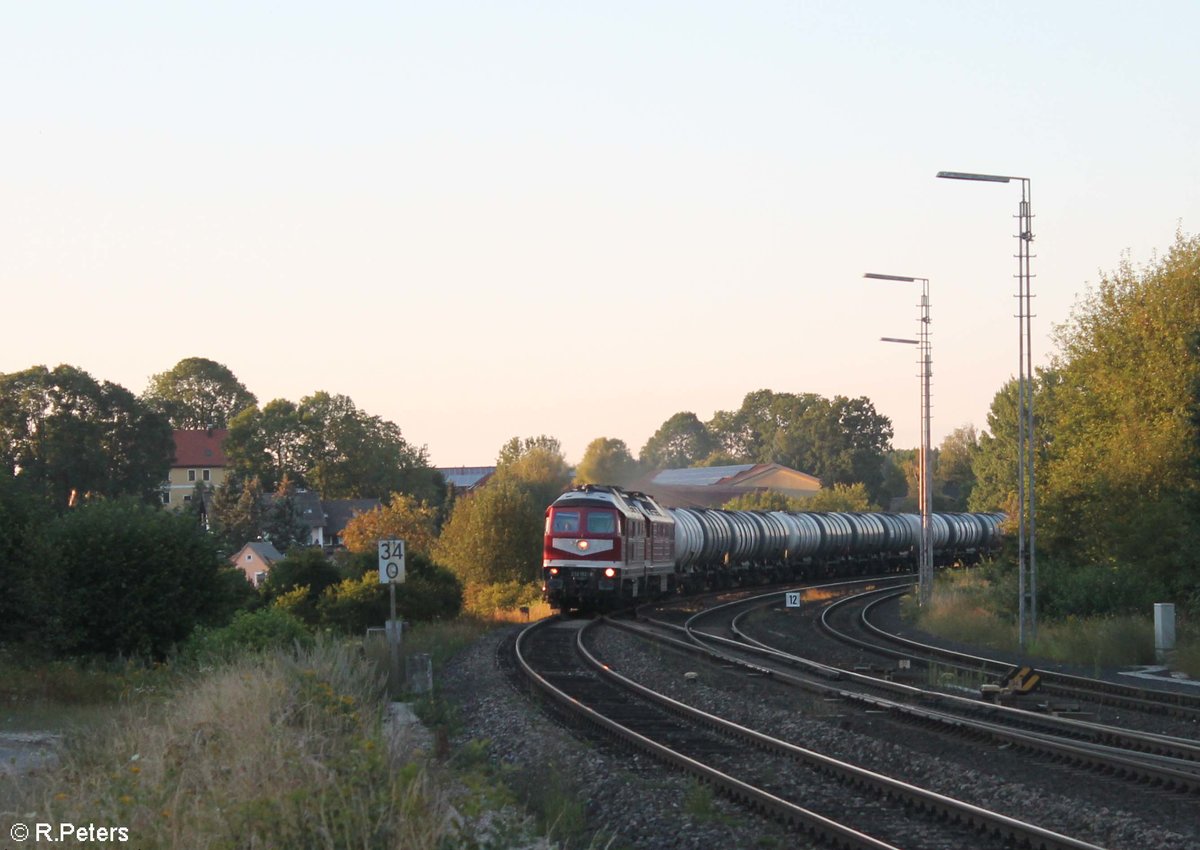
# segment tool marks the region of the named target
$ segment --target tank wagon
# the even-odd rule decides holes
[[[605,610],[634,600],[676,593],[768,582],[915,570],[922,525],[918,514],[761,511],[732,511],[698,508],[665,508],[650,495],[602,485],[585,485],[564,493],[546,510],[543,561],[543,593],[554,609]],[[1003,513],[935,513],[931,517],[935,566],[975,562],[999,546]]]

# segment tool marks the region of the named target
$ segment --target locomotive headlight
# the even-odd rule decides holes
[[[615,577],[617,573],[616,569],[612,567],[604,569],[604,577],[611,579]]]
[[[579,551],[586,551],[589,547],[589,541],[580,539],[576,541],[576,546]]]
[[[551,567],[550,569],[549,567],[549,574],[553,576],[558,574],[559,572],[559,568],[555,567]]]

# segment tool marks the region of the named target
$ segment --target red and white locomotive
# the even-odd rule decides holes
[[[675,519],[650,496],[605,486],[586,485],[563,494],[546,510],[543,573],[547,598],[558,608],[591,607],[592,601],[605,598],[632,599],[650,590],[661,593],[673,592],[675,577]]]

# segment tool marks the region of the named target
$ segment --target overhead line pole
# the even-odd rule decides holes
[[[1036,638],[1037,624],[1036,509],[1035,443],[1034,436],[1032,345],[1031,337],[1032,299],[1031,245],[1032,241],[1031,182],[1029,178],[1011,176],[941,171],[936,177],[969,181],[1007,183],[1020,180],[1022,192],[1018,215],[1018,313],[1019,344],[1018,371],[1018,459],[1017,480],[1018,502],[1018,559],[1019,639],[1021,647],[1025,649],[1027,640]]]
[[[931,360],[929,280],[925,278],[867,273],[864,278],[905,282],[920,282],[922,286],[920,309],[920,331],[918,340],[884,337],[880,341],[919,345],[921,392],[921,443],[918,474],[921,527],[921,537],[919,550],[918,593],[919,604],[926,606],[932,601],[933,575],[931,448]]]

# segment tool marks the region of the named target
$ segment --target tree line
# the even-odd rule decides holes
[[[519,604],[536,596],[543,510],[571,481],[628,484],[650,469],[774,461],[819,476],[824,490],[810,508],[854,510],[915,506],[916,452],[893,449],[891,423],[868,400],[756,390],[735,410],[717,411],[706,423],[687,410],[670,416],[634,457],[623,440],[597,437],[573,471],[553,436],[513,438],[500,448],[492,481],[468,497],[454,499],[419,448],[407,443],[396,425],[359,410],[348,397],[319,392],[293,403],[279,398],[262,406],[224,365],[191,357],[154,378],[141,396],[68,365],[0,375],[0,580],[11,592],[0,596],[0,640],[44,622],[62,651],[80,650],[87,621],[101,622],[109,609],[172,611],[177,623],[165,631],[127,629],[125,642],[86,644],[121,652],[160,648],[191,627],[248,604],[220,557],[241,538],[263,533],[312,563],[286,566],[256,604],[279,604],[314,624],[356,623],[382,603],[369,575],[373,541],[388,535],[413,540],[425,607],[438,613]],[[1125,262],[1080,300],[1071,318],[1056,329],[1058,353],[1035,380],[1039,577],[1039,602],[1046,616],[1145,610],[1152,601],[1174,600],[1200,612],[1200,251],[1200,239],[1180,234],[1167,254],[1138,269]],[[934,454],[935,510],[1005,510],[1015,519],[1017,385],[1012,380],[996,392],[983,433],[968,425],[953,431]],[[230,485],[211,502],[227,519],[226,538],[201,532],[193,519],[151,508],[172,459],[171,427],[229,427]],[[293,516],[263,514],[264,504],[279,507],[302,485],[331,496],[380,496],[385,504],[348,527],[349,558],[320,566],[324,553],[303,553]],[[95,610],[54,604],[62,588],[95,581]],[[996,566],[999,605],[1016,603],[1012,555]],[[123,538],[104,522],[152,528],[151,542]],[[737,507],[795,509],[758,496]],[[192,577],[187,588],[162,580],[161,571]],[[238,527],[240,508],[259,513]],[[146,605],[120,604],[121,593]]]

